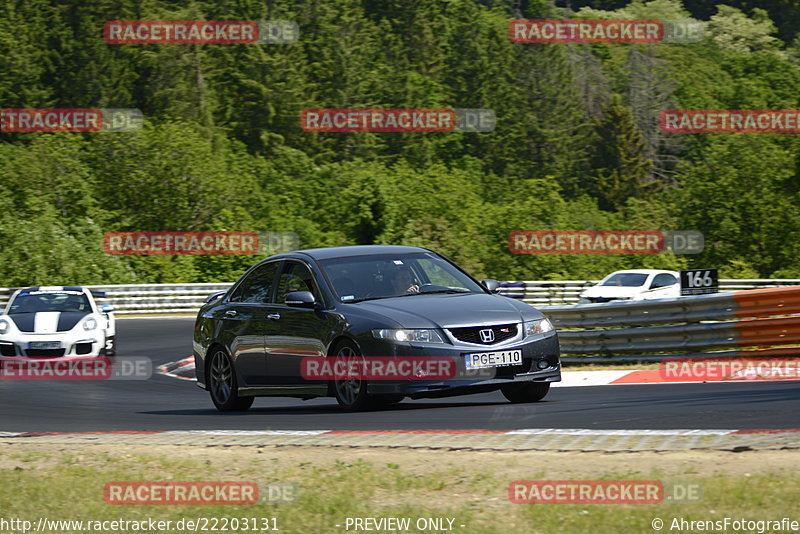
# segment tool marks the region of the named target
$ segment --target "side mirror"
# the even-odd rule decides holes
[[[222,296],[227,292],[225,291],[219,291],[210,295],[204,299],[204,303],[208,303]]]
[[[103,304],[100,309],[101,313],[110,313],[114,311],[116,309],[112,306],[107,304]]]
[[[316,300],[313,294],[309,291],[294,291],[288,293],[286,296],[285,303],[287,306],[301,308],[315,308]]]
[[[493,293],[497,293],[499,290],[499,282],[494,279],[486,279],[481,281],[481,283],[489,292]]]

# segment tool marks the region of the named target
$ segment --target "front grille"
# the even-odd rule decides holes
[[[25,349],[26,356],[33,357],[59,357],[64,356],[65,352],[64,348],[60,349]]]
[[[452,328],[449,330],[455,338],[461,341],[469,343],[485,345],[493,345],[511,339],[517,335],[517,324],[506,324],[504,325]],[[493,341],[483,342],[480,332],[483,330],[491,330],[494,338]]]

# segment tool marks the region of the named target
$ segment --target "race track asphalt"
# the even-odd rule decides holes
[[[800,382],[773,382],[630,385],[554,388],[543,403],[512,406],[499,392],[432,400],[407,400],[391,408],[359,413],[342,413],[333,399],[304,400],[260,397],[248,413],[222,414],[215,410],[207,394],[192,382],[159,375],[144,381],[22,381],[0,380],[0,432],[63,432],[133,430],[384,430],[565,428],[582,429],[777,429],[800,427]],[[154,367],[191,355],[192,318],[150,318],[146,319],[120,319],[117,324],[119,356],[149,357]]]

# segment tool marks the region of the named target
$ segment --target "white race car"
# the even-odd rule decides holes
[[[43,286],[19,289],[11,296],[4,314],[0,313],[0,356],[7,357],[112,356],[116,355],[114,307],[106,305],[98,307],[93,297],[106,295],[78,286]]]
[[[592,303],[600,303],[623,300],[645,300],[680,297],[679,273],[674,271],[644,269],[634,270],[617,271],[609,275],[597,284],[587,289],[580,294],[579,304]]]

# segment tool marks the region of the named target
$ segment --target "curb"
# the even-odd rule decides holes
[[[464,450],[624,452],[657,451],[718,450],[737,452],[757,450],[800,449],[800,429],[693,430],[689,429],[655,430],[630,430],[557,429],[540,429],[491,430],[483,429],[441,430],[208,430],[186,431],[123,431],[66,433],[54,432],[0,432],[0,443],[13,444],[23,443],[48,444],[98,444],[273,447],[292,446],[368,448],[392,448]]]

